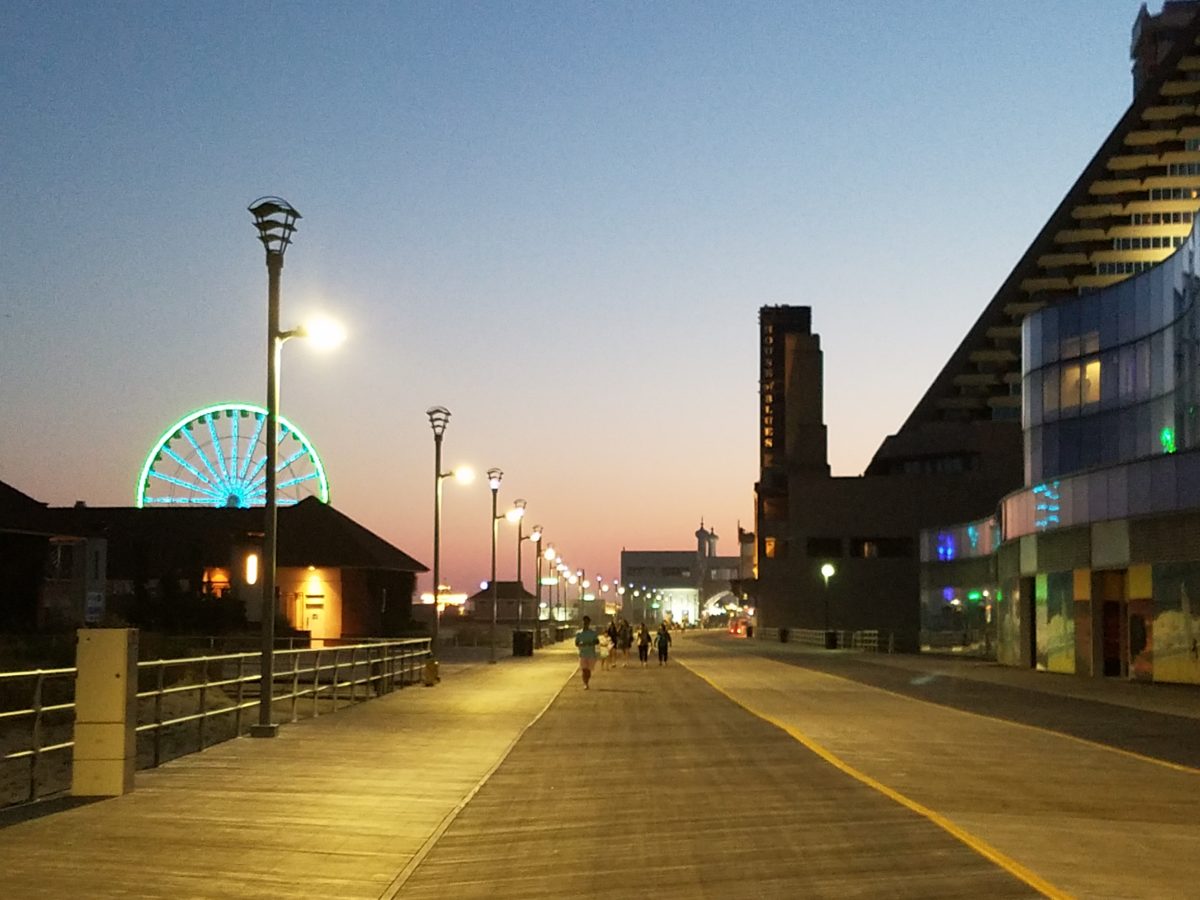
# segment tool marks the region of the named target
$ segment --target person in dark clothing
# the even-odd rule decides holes
[[[671,644],[672,639],[666,624],[664,622],[660,627],[655,639],[660,667],[668,662],[669,645]]]
[[[643,667],[647,666],[649,648],[652,642],[652,637],[644,623],[640,623],[637,635],[637,642],[639,659]]]

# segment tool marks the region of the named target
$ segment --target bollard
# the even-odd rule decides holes
[[[71,794],[75,796],[118,796],[133,790],[136,758],[136,709],[138,634],[137,629],[80,629],[77,633],[74,745]]]
[[[423,678],[423,685],[430,688],[440,681],[439,666],[437,660],[429,659],[424,663]]]

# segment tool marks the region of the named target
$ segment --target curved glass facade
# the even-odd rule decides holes
[[[1195,227],[1179,248],[1156,268],[1120,283],[1038,311],[1026,317],[1023,326],[1023,426],[1026,440],[1027,484],[1038,484],[1064,475],[1200,446],[1197,412],[1200,382],[1197,376],[1197,319],[1196,232]]]
[[[1155,268],[1120,283],[1032,313],[1023,320],[1022,390],[1027,488],[1003,500],[1004,540],[1048,529],[1200,506],[1200,454],[1185,453],[1200,448],[1200,280],[1197,276],[1198,231],[1196,225],[1173,254]]]

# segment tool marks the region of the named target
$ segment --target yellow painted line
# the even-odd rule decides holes
[[[1072,900],[1072,895],[1058,888],[981,839],[976,837],[937,812],[913,800],[844,762],[834,754],[787,723],[755,709],[736,697],[685,662],[680,661],[682,665],[728,699],[757,717],[780,729],[821,758],[842,772],[930,821],[987,859],[1051,900]]]
[[[1200,775],[1200,768],[1193,767],[1148,756],[1132,751],[1083,738],[1067,733],[996,716],[972,711],[905,694],[820,670],[801,665],[797,666],[767,657],[757,657],[761,660],[792,668],[800,668],[807,672],[829,679],[845,682],[905,700],[972,717],[1036,732],[1052,737],[1064,739],[1146,763],[1152,764],[1189,775]],[[1062,695],[1074,699],[1082,699],[1088,702],[1104,702]],[[993,682],[980,681],[981,685]],[[938,676],[949,678],[957,676]]]

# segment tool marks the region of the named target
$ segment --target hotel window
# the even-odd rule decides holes
[[[1081,387],[1082,401],[1083,405],[1098,403],[1100,399],[1101,371],[1101,364],[1099,358],[1093,358],[1083,362],[1083,379]]]
[[[1079,363],[1067,363],[1062,365],[1060,375],[1060,395],[1059,402],[1062,410],[1071,410],[1077,408],[1080,403],[1081,373]]]
[[[837,537],[827,538],[815,538],[808,538],[806,550],[809,557],[830,558],[840,558],[842,554],[842,539]]]

